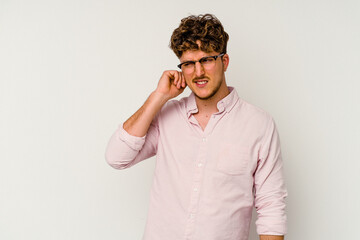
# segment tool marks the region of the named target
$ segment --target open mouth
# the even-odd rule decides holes
[[[195,81],[196,86],[201,88],[207,86],[205,85],[209,82],[206,80],[197,80],[199,81]]]

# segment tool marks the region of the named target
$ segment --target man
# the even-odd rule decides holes
[[[138,111],[119,127],[110,139],[106,152],[107,162],[116,169],[124,169],[157,154],[155,172],[151,192],[150,203],[146,227],[143,240],[248,240],[253,205],[257,209],[258,217],[256,222],[257,230],[261,240],[281,240],[286,232],[285,198],[287,194],[284,182],[279,138],[274,122],[269,114],[239,98],[235,89],[226,85],[225,72],[229,63],[229,56],[226,51],[228,36],[219,20],[213,15],[208,14],[183,18],[180,25],[173,33],[170,46],[180,60],[179,67],[181,71],[170,70],[163,73],[156,88]],[[187,86],[192,90],[191,95],[180,100],[169,100],[182,93]]]

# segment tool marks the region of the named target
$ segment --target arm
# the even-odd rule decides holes
[[[254,185],[255,207],[258,214],[258,218],[256,222],[258,235],[262,236],[261,240],[266,239],[282,239],[281,237],[287,233],[287,226],[285,210],[285,199],[287,196],[287,192],[284,181],[283,166],[280,147],[280,140],[273,120],[270,116],[266,123],[266,129],[262,141],[259,153],[258,165],[254,175]]]
[[[284,240],[284,236],[268,235],[260,235],[260,240]]]
[[[165,71],[162,76],[158,84],[157,90],[153,91],[142,107],[125,122],[123,127],[131,135],[140,137],[146,135],[152,121],[157,113],[167,101],[181,94],[186,86],[185,81],[181,72],[175,71]]]
[[[156,154],[158,131],[156,115],[162,107],[168,100],[181,94],[186,86],[182,73],[177,71],[165,71],[160,79],[156,89],[149,97],[140,109],[128,119],[125,123],[121,125],[111,137],[107,147],[105,157],[107,162],[113,167],[117,169],[125,169],[139,162]]]

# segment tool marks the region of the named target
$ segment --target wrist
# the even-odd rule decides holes
[[[166,103],[166,102],[172,98],[172,97],[167,94],[164,93],[157,90],[156,90],[151,93],[152,99],[153,97],[155,101],[162,104],[162,105]]]

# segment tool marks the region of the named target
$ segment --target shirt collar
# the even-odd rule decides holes
[[[218,113],[222,113],[223,111],[230,112],[236,103],[239,99],[239,97],[236,90],[232,87],[228,86],[228,88],[230,92],[227,96],[222,99],[217,103],[217,107],[219,111]],[[197,107],[194,93],[191,93],[188,98],[187,101],[186,108],[187,116],[190,117],[192,113],[193,114],[198,112],[198,108]]]

